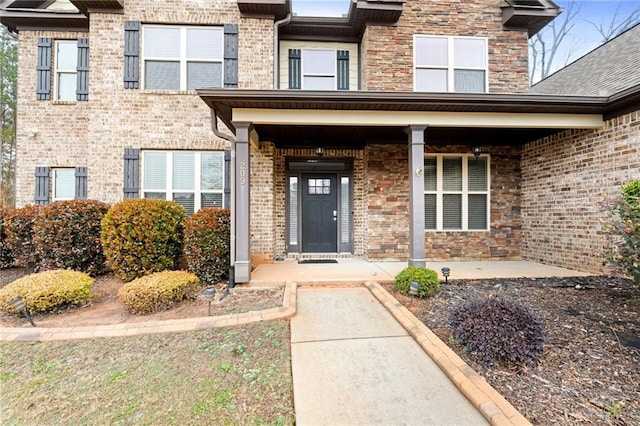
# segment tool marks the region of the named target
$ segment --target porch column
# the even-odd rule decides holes
[[[235,193],[235,217],[235,263],[234,268],[236,283],[245,283],[250,281],[251,265],[250,234],[250,133],[253,125],[249,122],[233,122],[236,129],[235,156],[235,173],[234,177],[235,181],[234,189]]]
[[[426,267],[425,240],[424,213],[425,215],[424,194],[424,132],[427,126],[423,125],[410,125],[406,130],[409,136],[409,200],[410,222],[409,245],[409,265],[422,267]]]

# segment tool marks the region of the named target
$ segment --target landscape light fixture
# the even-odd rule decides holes
[[[30,323],[32,327],[36,327],[36,326],[33,321],[26,308],[26,304],[24,300],[21,296],[18,296],[13,299],[9,301],[9,304],[17,311],[22,313],[27,319]]]
[[[420,285],[419,283],[415,281],[411,281],[409,284],[409,289],[408,293],[412,298],[411,303],[413,303],[413,299],[418,295],[418,292]]]
[[[482,152],[481,148],[478,146],[474,146],[472,151],[475,158],[478,159],[480,155]]]
[[[203,292],[203,295],[205,299],[208,303],[208,315],[211,316],[211,306],[212,302],[214,299],[216,292],[215,288],[211,287],[207,287]]]
[[[450,274],[450,268],[448,267],[443,267],[441,270],[442,275],[445,277],[445,284],[448,284],[448,277]]]

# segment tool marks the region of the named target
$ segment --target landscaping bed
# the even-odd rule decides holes
[[[534,424],[601,424],[634,425],[640,424],[640,327],[640,290],[629,280],[605,277],[582,277],[576,278],[520,279],[464,280],[449,281],[434,298],[412,300],[394,291],[392,284],[387,289],[419,318]],[[448,322],[449,310],[460,302],[479,297],[499,296],[523,303],[541,317],[547,338],[539,365],[516,371],[498,366],[486,366],[454,340]]]
[[[148,315],[133,315],[127,312],[118,299],[117,292],[124,283],[112,274],[108,273],[97,277],[93,288],[99,295],[90,306],[67,309],[59,313],[34,316],[34,320],[39,327],[59,327],[113,324],[125,322],[135,322],[155,320],[165,320],[196,317],[203,317],[209,315],[209,308],[208,303],[200,294],[196,299],[184,301],[175,307],[171,309]],[[241,288],[231,290],[229,295],[218,301],[227,285],[221,283],[216,286],[216,299],[211,305],[211,315],[222,315],[267,309],[282,306],[284,288],[278,287],[261,289]],[[0,312],[0,327],[15,326],[30,326],[24,317]],[[27,269],[15,268],[2,270],[0,281],[0,287],[28,273]]]

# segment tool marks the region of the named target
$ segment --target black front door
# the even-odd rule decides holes
[[[333,174],[302,174],[302,184],[302,251],[314,253],[327,252],[337,252],[337,176]]]

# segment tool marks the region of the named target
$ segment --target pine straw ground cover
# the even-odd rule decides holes
[[[434,298],[411,301],[408,297],[396,293],[391,284],[385,287],[519,410],[528,420],[537,425],[571,424],[640,425],[640,290],[629,280],[601,277],[580,278],[461,280],[449,281]],[[448,322],[449,310],[460,302],[478,297],[488,297],[495,295],[518,301],[528,306],[541,317],[548,339],[538,366],[518,372],[501,367],[487,367],[454,340]]]
[[[83,424],[191,424],[286,425],[295,423],[292,398],[288,321],[275,321],[192,333],[60,342],[24,343],[0,343],[0,420],[2,424],[30,425]]]

